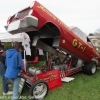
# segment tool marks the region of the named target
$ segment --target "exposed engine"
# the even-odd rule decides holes
[[[68,66],[65,64],[61,65],[55,65],[51,67],[54,69],[58,69],[60,71],[67,70]]]
[[[62,72],[63,71],[67,70],[68,69],[68,65],[61,62],[58,56],[57,56],[53,58],[50,63],[50,70],[53,70],[57,69]],[[35,75],[42,73],[41,69],[33,67],[30,67],[28,71],[30,74],[34,76]],[[49,70],[48,67],[48,62],[47,62],[42,66],[45,71]]]
[[[67,64],[62,63],[62,62],[57,55],[56,57],[54,57],[51,63],[51,68],[52,70],[57,69],[60,71],[67,70],[68,67]]]

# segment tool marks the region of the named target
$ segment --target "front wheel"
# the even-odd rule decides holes
[[[35,84],[34,82],[30,88],[30,94],[33,100],[38,100],[42,99],[47,95],[48,91],[48,86],[46,82],[42,80],[39,80],[35,82]]]
[[[97,69],[97,66],[95,62],[89,62],[88,64],[87,62],[83,68],[83,72],[88,75],[92,75],[96,73]]]

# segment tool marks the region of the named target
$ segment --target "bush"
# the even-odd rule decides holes
[[[12,43],[10,42],[4,42],[4,49],[6,50],[12,48]]]

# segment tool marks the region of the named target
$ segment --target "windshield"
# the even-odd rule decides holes
[[[74,27],[70,26],[70,29],[79,37],[86,42],[87,42],[87,37],[84,32],[81,31],[78,27]]]

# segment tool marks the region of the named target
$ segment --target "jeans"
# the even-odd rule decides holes
[[[4,64],[0,61],[0,75],[2,79],[2,86],[3,92],[7,93],[8,91],[8,78],[6,78],[4,74],[5,74],[6,68]]]
[[[12,100],[18,100],[18,93],[19,85],[21,78],[19,77],[15,78],[12,79],[13,83],[13,93]]]

